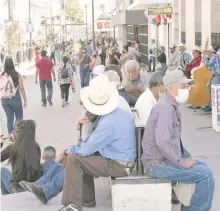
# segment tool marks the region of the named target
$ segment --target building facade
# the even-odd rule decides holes
[[[115,0],[115,13],[112,18],[112,22],[115,29],[115,36],[122,47],[128,41],[133,41],[138,39],[140,42],[140,50],[145,62],[146,62],[151,43],[151,39],[156,39],[159,45],[166,47],[166,52],[168,53],[169,46],[173,45],[177,45],[180,43],[184,43],[189,51],[196,45],[203,46],[208,37],[210,43],[213,47],[220,44],[220,26],[218,23],[220,19],[220,0],[191,0],[190,2],[187,0]],[[168,19],[167,23],[158,25],[152,24],[155,17],[148,14],[148,8],[163,8],[165,7],[173,7],[172,15],[170,19]],[[133,15],[132,20],[129,20],[129,14],[133,11]],[[128,23],[131,21],[132,24]]]

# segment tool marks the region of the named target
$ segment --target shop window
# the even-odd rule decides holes
[[[146,44],[147,46],[148,42],[148,35],[140,35],[139,33],[138,37],[138,41],[143,44]]]
[[[134,34],[127,34],[127,40],[134,41]]]
[[[196,32],[195,35],[195,45],[197,46],[201,46],[202,45],[202,41],[201,32]]]
[[[211,44],[213,47],[214,49],[215,47],[220,45],[220,33],[212,33],[211,36]]]

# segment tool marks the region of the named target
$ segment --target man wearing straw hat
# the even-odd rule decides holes
[[[91,135],[78,146],[72,146],[71,151],[68,155],[65,166],[65,175],[64,182],[62,204],[65,206],[59,210],[62,211],[82,211],[82,206],[87,205],[96,206],[94,183],[93,177],[96,176],[107,177],[111,176],[118,177],[128,176],[135,164],[136,154],[136,149],[135,130],[133,121],[131,115],[127,112],[119,108],[117,108],[119,103],[119,94],[115,86],[107,80],[106,80],[100,75],[87,87],[81,90],[80,95],[83,104],[88,111],[96,115],[102,116],[96,129]],[[95,157],[94,155],[97,151],[100,155]]]
[[[207,66],[210,71],[212,72],[213,76],[213,77],[209,85],[210,91],[211,89],[211,85],[215,85],[220,84],[220,58],[216,53],[212,46],[209,46],[207,50],[204,52],[206,56],[204,58],[204,62]],[[207,112],[212,111],[211,103],[211,99],[210,102],[203,110]]]

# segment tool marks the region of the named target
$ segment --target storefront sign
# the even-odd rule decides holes
[[[173,13],[173,8],[171,7],[168,7],[164,8],[149,8],[148,11],[148,15],[168,15]]]
[[[97,28],[100,29],[107,29],[112,28],[112,26],[111,22],[98,22],[97,24]]]

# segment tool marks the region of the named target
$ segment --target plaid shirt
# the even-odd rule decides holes
[[[179,64],[180,66],[180,63],[183,70],[185,66],[190,64],[192,60],[192,59],[191,55],[185,52],[181,55],[179,54],[178,53],[175,57],[174,60],[174,68],[172,69],[177,70],[178,70]],[[183,61],[178,61],[181,59]]]
[[[206,56],[205,58],[204,56],[204,61],[208,68],[213,74],[214,76],[219,75],[220,75],[220,57],[216,54],[213,53],[211,57],[210,58]]]

